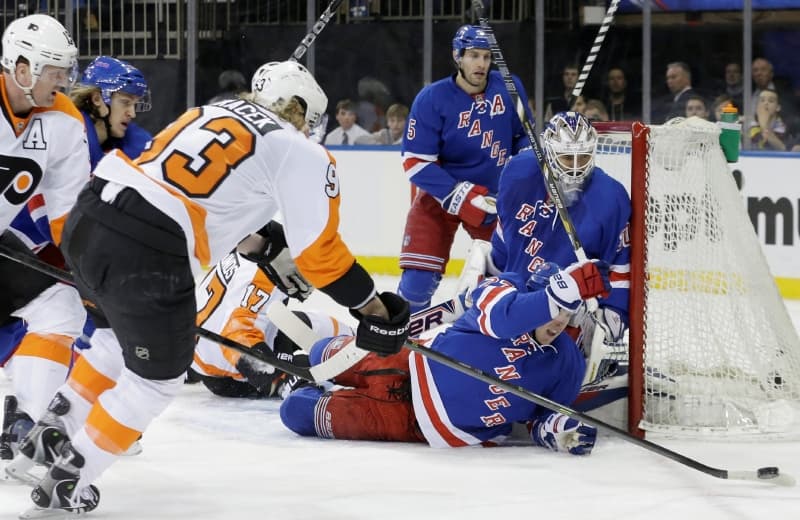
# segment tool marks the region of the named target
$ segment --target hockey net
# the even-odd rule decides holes
[[[597,160],[599,166],[627,186],[632,200],[631,237],[632,250],[630,315],[628,428],[632,433],[659,432],[677,436],[738,437],[754,434],[796,438],[800,428],[800,342],[772,277],[741,196],[721,150],[717,125],[693,118],[666,125],[600,126]]]

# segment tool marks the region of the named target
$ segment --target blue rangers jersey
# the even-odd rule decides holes
[[[434,339],[429,347],[511,383],[561,403],[572,403],[577,396],[585,369],[585,361],[578,347],[567,334],[561,333],[551,345],[540,345],[533,339],[533,330],[551,320],[547,294],[541,290],[530,292],[526,287],[524,278],[514,273],[505,273],[498,278],[487,278],[473,293],[474,305],[451,327]],[[431,447],[454,447],[474,445],[492,445],[503,441],[511,432],[513,423],[531,421],[551,411],[411,351],[409,362],[414,412],[422,432]]]
[[[411,107],[402,148],[403,166],[411,182],[440,201],[447,197],[458,182],[467,181],[486,187],[492,194],[497,192],[500,173],[507,160],[521,149],[530,145],[499,71],[490,71],[485,92],[475,95],[468,94],[456,84],[454,75],[431,84],[418,93]],[[513,78],[521,99],[527,111],[527,97],[519,79]],[[528,118],[533,119],[528,110]]]
[[[491,260],[499,271],[513,271],[527,276],[541,263],[553,261],[564,268],[577,260],[570,241],[557,213],[555,205],[549,199],[542,171],[531,149],[513,158],[504,170],[497,199],[498,225],[492,237]],[[630,281],[630,240],[629,235],[630,201],[624,186],[596,166],[581,198],[567,209],[587,257],[606,261],[610,266],[609,279],[613,290],[608,298],[599,298],[599,304],[616,309],[627,325]]]

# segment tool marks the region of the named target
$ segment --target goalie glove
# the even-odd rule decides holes
[[[594,315],[596,323],[605,333],[605,342],[612,344],[619,343],[623,338],[626,327],[622,317],[613,309],[608,307],[598,308]]]
[[[476,227],[489,224],[497,218],[496,197],[488,195],[488,188],[477,185],[467,181],[463,181],[456,184],[453,190],[442,200],[442,207],[447,213],[458,216],[463,222]]]
[[[608,278],[609,268],[606,262],[599,260],[589,260],[582,262],[577,262],[550,277],[549,283],[545,290],[550,298],[551,316],[557,313],[559,307],[574,313],[585,300],[599,296],[606,297],[610,294],[611,286]]]
[[[268,241],[264,250],[261,254],[254,253],[242,254],[246,258],[255,262],[262,268],[268,278],[276,287],[289,296],[297,299],[302,302],[312,293],[313,287],[298,271],[289,251],[282,226],[275,221],[271,221],[256,233]]]
[[[531,426],[531,438],[535,444],[555,451],[568,452],[574,455],[588,455],[595,446],[597,434],[597,429],[557,412],[552,412],[548,416],[534,421]]]

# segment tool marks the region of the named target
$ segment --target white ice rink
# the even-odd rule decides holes
[[[145,432],[143,454],[119,461],[96,482],[102,494],[99,508],[86,519],[351,520],[584,519],[711,520],[800,519],[800,487],[781,488],[759,483],[718,480],[616,438],[602,435],[592,455],[582,458],[531,447],[435,450],[423,445],[307,439],[297,437],[282,426],[277,413],[279,402],[215,398],[200,385],[186,385],[176,400]],[[716,468],[749,470],[774,465],[800,479],[800,441],[749,443],[678,441],[659,441],[669,448]],[[28,488],[0,484],[0,519],[13,518],[30,504]],[[349,317],[317,292],[309,304],[343,318]],[[800,328],[800,301],[786,301],[796,327]],[[378,282],[387,289],[396,286],[396,278],[384,277]],[[0,376],[0,396],[10,392],[10,383]]]

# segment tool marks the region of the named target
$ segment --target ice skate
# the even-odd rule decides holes
[[[20,514],[19,519],[58,518],[69,518],[82,515],[95,509],[99,502],[99,491],[93,484],[80,490],[76,486],[80,478],[80,469],[86,464],[83,456],[75,450],[71,443],[67,442],[63,444],[61,455],[52,465],[45,476],[33,490],[31,496],[35,506]]]

